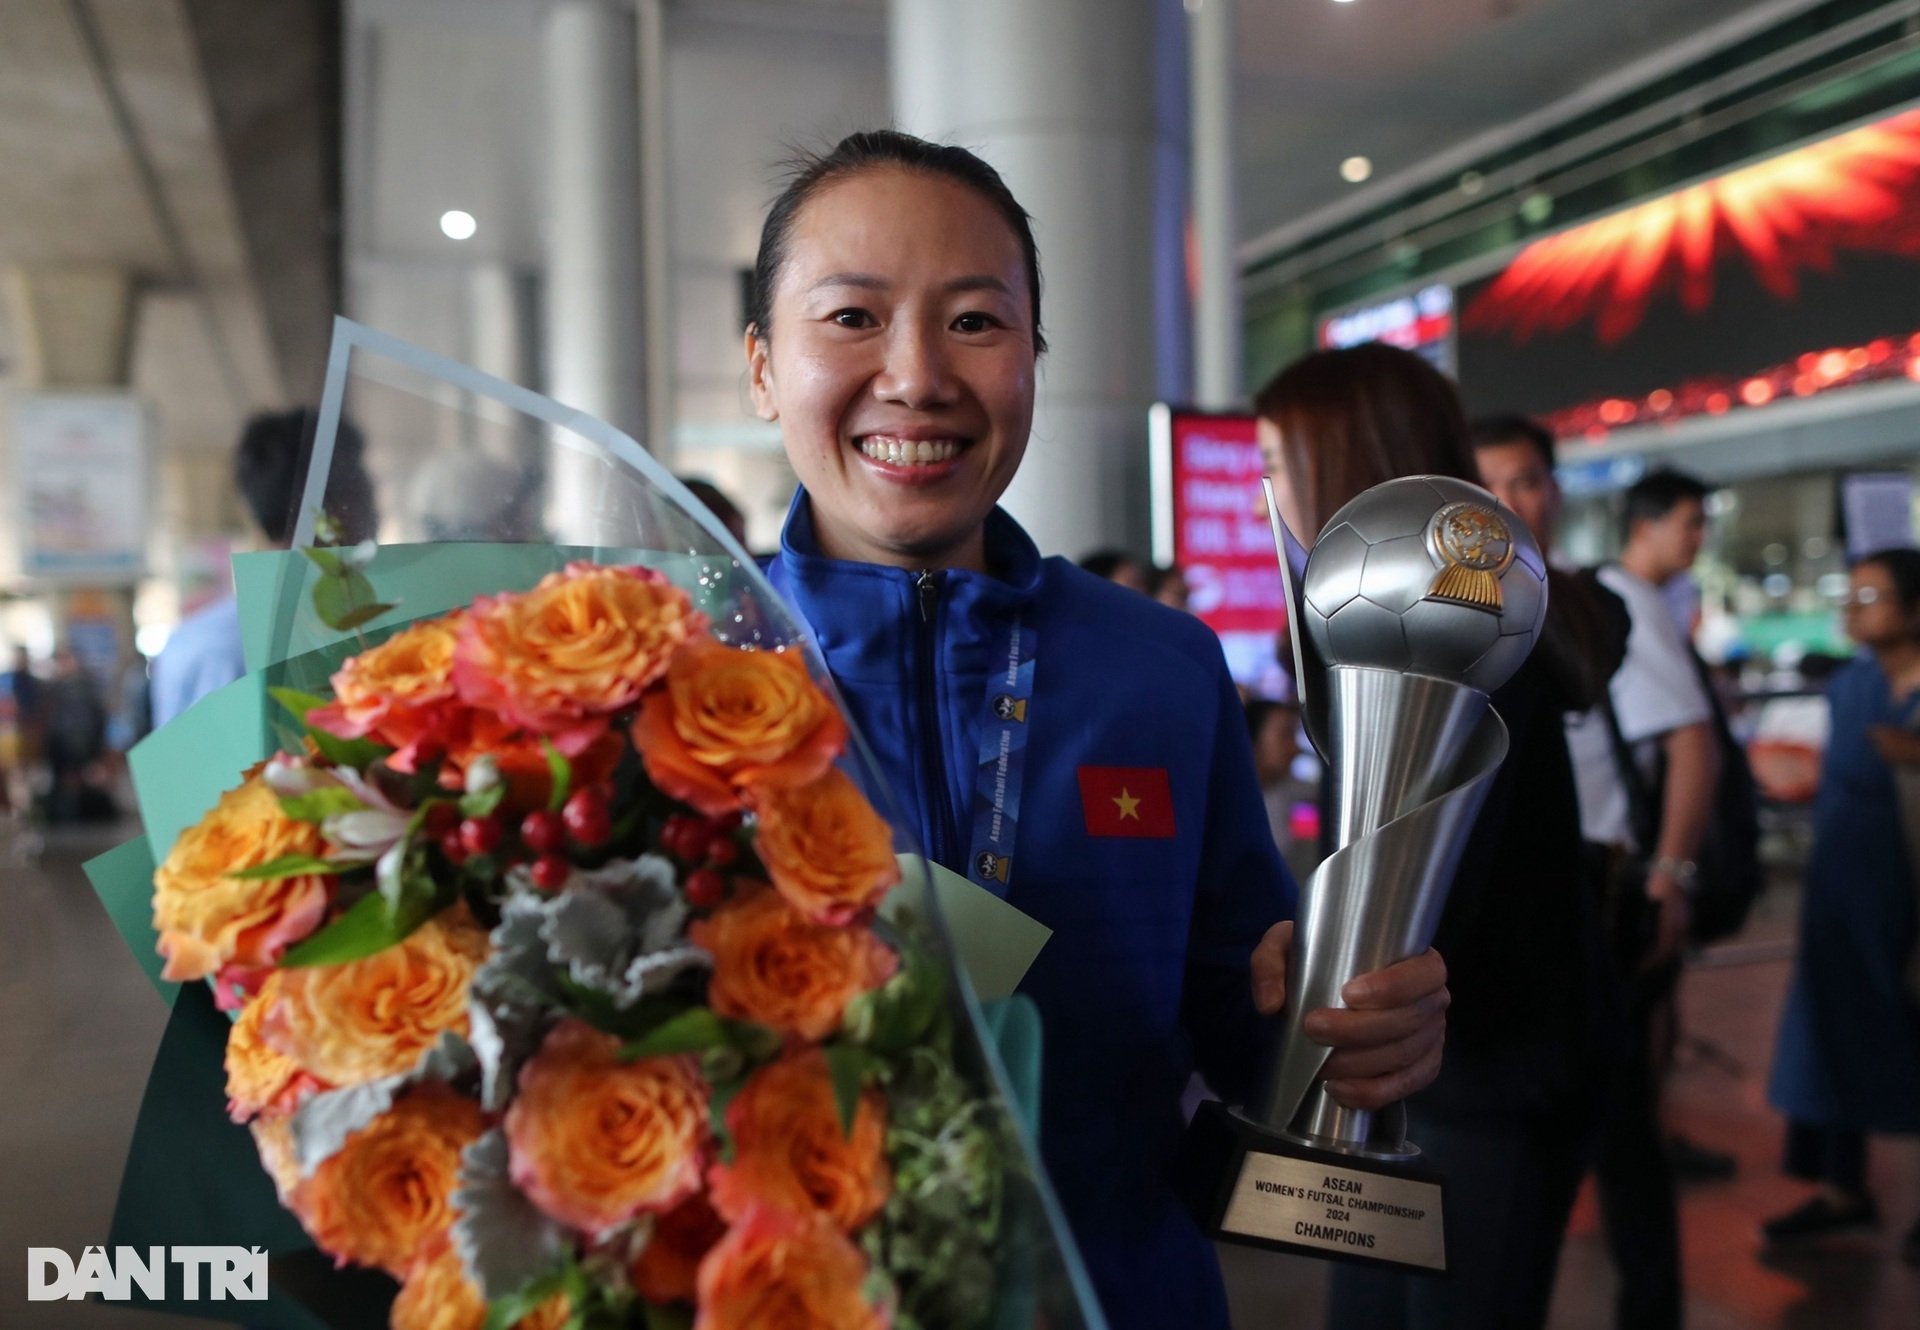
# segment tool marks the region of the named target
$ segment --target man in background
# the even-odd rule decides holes
[[[1713,811],[1721,760],[1711,701],[1689,645],[1675,622],[1662,589],[1692,567],[1705,541],[1707,487],[1694,477],[1659,470],[1634,485],[1626,496],[1623,548],[1618,563],[1600,570],[1598,580],[1624,601],[1631,623],[1626,655],[1599,707],[1569,721],[1568,736],[1579,788],[1583,831],[1589,841],[1606,848],[1613,864],[1611,905],[1616,947],[1626,968],[1629,1057],[1603,1127],[1596,1168],[1603,1218],[1620,1273],[1617,1324],[1637,1330],[1670,1330],[1680,1324],[1682,1292],[1673,1170],[1660,1122],[1661,1085],[1670,1059],[1674,1026],[1674,997],[1698,871],[1696,860]]]
[[[234,459],[234,481],[258,533],[260,549],[286,549],[298,520],[298,506],[306,478],[315,412],[303,409],[256,416],[245,426]],[[151,717],[157,729],[196,701],[245,675],[237,601],[229,594],[195,612],[176,626],[151,668]],[[343,545],[373,536],[378,524],[371,483],[364,468],[364,443],[358,431],[343,421],[337,434],[324,503]]]

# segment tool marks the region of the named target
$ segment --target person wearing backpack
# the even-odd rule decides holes
[[[1609,914],[1620,964],[1628,1048],[1603,1121],[1595,1165],[1603,1222],[1620,1274],[1616,1324],[1636,1330],[1671,1330],[1681,1322],[1682,1291],[1674,1178],[1658,1111],[1680,961],[1692,935],[1693,897],[1703,884],[1699,858],[1713,817],[1723,760],[1714,702],[1660,588],[1690,568],[1705,542],[1707,486],[1683,473],[1656,470],[1627,492],[1620,562],[1599,570],[1597,580],[1625,603],[1631,622],[1626,655],[1599,707],[1568,720],[1568,741],[1579,789],[1583,834],[1612,860]]]
[[[1763,1236],[1772,1244],[1873,1228],[1880,1221],[1877,1204],[1865,1186],[1868,1133],[1920,1133],[1920,1000],[1909,971],[1920,936],[1912,855],[1898,786],[1901,771],[1920,763],[1920,551],[1902,548],[1869,555],[1854,567],[1845,608],[1845,629],[1862,653],[1833,676],[1829,689],[1831,726],[1816,798],[1814,840],[1805,875],[1798,955],[1778,1037],[1768,1099],[1788,1117],[1785,1171],[1819,1186],[1813,1198],[1763,1224]],[[1904,1238],[1902,1256],[1920,1265],[1919,1221]]]

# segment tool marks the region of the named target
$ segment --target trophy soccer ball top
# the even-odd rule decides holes
[[[1536,640],[1546,609],[1545,561],[1526,528],[1479,487],[1447,476],[1399,478],[1368,490],[1337,511],[1315,543],[1304,579],[1306,630],[1327,665],[1369,668],[1455,680],[1487,694],[1499,689],[1523,663]]]

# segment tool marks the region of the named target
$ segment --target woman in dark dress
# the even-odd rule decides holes
[[[1408,1101],[1409,1137],[1447,1180],[1449,1278],[1441,1279],[1350,1265],[1334,1269],[1328,1324],[1333,1328],[1527,1330],[1544,1324],[1562,1233],[1589,1155],[1606,1067],[1600,930],[1585,882],[1575,789],[1564,739],[1564,713],[1579,704],[1559,680],[1578,674],[1549,663],[1551,635],[1493,700],[1512,743],[1467,846],[1434,943],[1449,962],[1452,990],[1447,1055],[1435,1083]],[[1310,355],[1281,372],[1256,398],[1262,447],[1284,514],[1297,535],[1309,540],[1334,512],[1365,489],[1394,477],[1435,473],[1479,483],[1478,469],[1457,392],[1435,368],[1409,351],[1373,344]]]
[[[1808,1202],[1766,1223],[1765,1236],[1776,1242],[1874,1226],[1878,1208],[1866,1188],[1866,1143],[1869,1133],[1920,1133],[1920,1010],[1912,980],[1917,939],[1915,883],[1894,769],[1920,763],[1920,552],[1899,548],[1870,556],[1854,568],[1846,608],[1846,631],[1864,651],[1830,682],[1831,728],[1816,799],[1814,843],[1805,876],[1798,958],[1778,1037],[1769,1099],[1790,1118],[1785,1169],[1820,1188]],[[1920,1222],[1905,1238],[1903,1256],[1920,1264]]]

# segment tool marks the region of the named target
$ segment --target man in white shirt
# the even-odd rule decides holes
[[[1705,541],[1707,488],[1693,477],[1662,470],[1645,477],[1627,493],[1625,543],[1618,564],[1601,570],[1598,578],[1625,601],[1632,621],[1625,658],[1608,690],[1621,735],[1631,751],[1645,788],[1658,787],[1657,832],[1651,845],[1642,845],[1634,827],[1629,793],[1604,713],[1600,709],[1569,720],[1568,737],[1579,789],[1583,832],[1590,841],[1636,852],[1650,861],[1644,890],[1659,912],[1648,964],[1653,967],[1675,959],[1687,940],[1687,899],[1696,872],[1694,861],[1711,812],[1720,763],[1710,701],[1689,647],[1676,626],[1661,588],[1690,569]]]
[[[1674,1183],[1659,1111],[1680,955],[1686,943],[1696,858],[1714,803],[1721,762],[1711,703],[1695,659],[1662,590],[1691,567],[1705,542],[1707,487],[1690,476],[1662,470],[1645,477],[1627,492],[1624,547],[1617,565],[1600,570],[1599,580],[1623,599],[1632,620],[1625,658],[1608,687],[1613,722],[1602,708],[1568,719],[1568,734],[1586,839],[1614,850],[1620,865],[1644,865],[1644,879],[1619,884],[1620,893],[1642,891],[1651,914],[1638,974],[1629,977],[1627,1022],[1632,1045],[1603,1124],[1595,1165],[1603,1218],[1620,1273],[1616,1320],[1623,1330],[1678,1330],[1682,1296]],[[1614,722],[1638,779],[1639,817],[1618,756]]]

